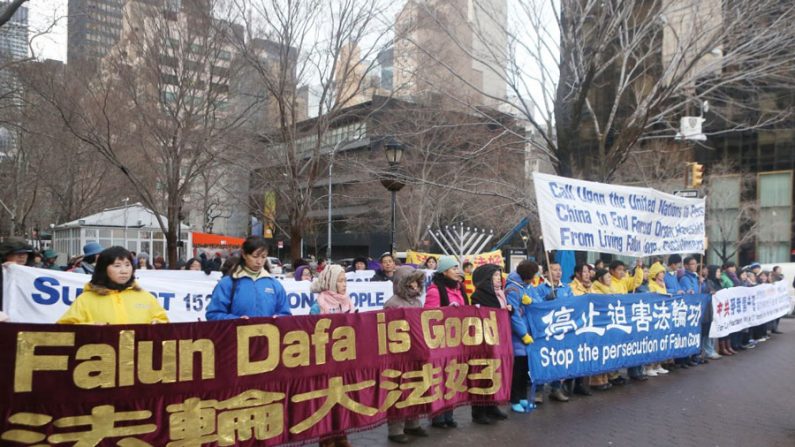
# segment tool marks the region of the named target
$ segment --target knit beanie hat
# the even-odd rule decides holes
[[[436,272],[441,273],[446,271],[459,265],[458,261],[455,257],[451,256],[442,256],[438,261]]]

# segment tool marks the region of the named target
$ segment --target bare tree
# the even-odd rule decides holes
[[[314,186],[325,174],[329,157],[340,142],[361,139],[354,128],[346,135],[330,135],[330,123],[339,124],[347,110],[368,86],[369,75],[376,69],[376,54],[387,42],[389,25],[383,24],[380,2],[375,0],[356,1],[344,0],[302,0],[287,2],[272,0],[235,0],[238,15],[245,23],[246,33],[237,42],[236,46],[257,79],[257,84],[264,93],[265,110],[272,125],[255,133],[258,141],[254,154],[245,158],[247,166],[259,165],[252,178],[257,193],[276,195],[277,215],[284,218],[284,231],[289,235],[292,258],[298,257],[304,233],[311,225],[310,213],[317,202]],[[316,119],[305,120],[309,101],[305,95],[309,91],[316,99],[312,112]],[[261,195],[251,201],[258,209],[264,201]],[[281,220],[268,218],[266,224],[281,226]],[[298,89],[303,84],[309,89]],[[264,211],[260,217],[268,217]]]
[[[755,187],[756,179],[754,175],[742,173],[734,163],[728,160],[724,160],[711,166],[710,175],[706,177],[706,193],[708,201],[708,212],[706,218],[706,223],[709,240],[709,250],[717,256],[722,264],[735,260],[737,255],[742,248],[756,239],[759,233],[759,203],[755,200],[747,200],[745,192]]]
[[[214,2],[183,3],[179,9],[173,9],[173,3],[132,0],[125,5],[125,28],[119,43],[104,60],[99,73],[65,86],[54,80],[34,88],[57,112],[66,129],[85,145],[92,148],[120,172],[130,184],[132,191],[142,203],[154,211],[161,229],[166,236],[168,264],[177,265],[177,242],[183,201],[190,192],[196,177],[214,162],[244,118],[246,110],[234,115],[228,112],[232,52],[231,35],[239,31],[233,24],[215,19]],[[57,93],[65,88],[74,94],[66,101]]]
[[[368,125],[383,134],[392,136],[406,148],[397,173],[392,172],[380,152],[365,155],[361,152],[352,152],[341,159],[341,175],[349,175],[353,178],[371,178],[342,192],[343,197],[335,196],[337,206],[364,206],[372,210],[362,216],[359,222],[349,221],[352,226],[360,225],[362,230],[387,229],[390,221],[387,193],[378,180],[394,176],[406,185],[397,195],[397,215],[398,243],[419,250],[427,238],[427,227],[459,223],[495,230],[498,234],[511,228],[517,222],[504,217],[521,214],[517,206],[527,194],[523,158],[525,141],[521,138],[517,138],[500,126],[493,125],[493,117],[487,120],[478,114],[447,110],[443,106],[411,103],[390,99],[380,112],[369,116]],[[472,195],[472,189],[480,193]],[[506,120],[511,121],[510,117],[502,116]]]
[[[424,52],[472,88],[526,119],[541,139],[536,148],[546,153],[559,174],[609,181],[641,140],[673,138],[681,116],[696,114],[702,101],[709,101],[716,120],[714,133],[746,130],[771,125],[784,119],[791,111],[765,108],[759,102],[760,90],[792,84],[791,57],[782,49],[791,48],[795,40],[792,23],[795,18],[795,5],[777,0],[681,1],[652,0],[639,2],[588,0],[563,0],[554,3],[541,0],[516,0],[507,2],[508,14],[494,13],[492,2],[473,0],[485,20],[467,22],[479,45],[441,20],[436,23],[462,52],[488,69],[508,86],[507,96],[488,95],[484,85],[473,82],[431,52]],[[489,33],[505,33],[509,38],[505,46],[493,44]],[[437,2],[422,2],[423,7],[433,10]],[[423,51],[421,42],[413,41],[416,47]]]
[[[9,2],[7,6],[0,12],[0,27],[4,26],[13,16],[16,12],[22,5],[29,0],[14,0]]]

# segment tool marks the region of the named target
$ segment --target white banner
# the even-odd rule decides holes
[[[713,320],[710,329],[710,338],[716,338],[723,337],[747,328],[760,325],[781,317],[789,313],[792,309],[792,303],[788,290],[788,284],[782,280],[774,284],[765,284],[754,287],[735,287],[721,290],[712,297]]]
[[[10,265],[3,267],[3,308],[13,322],[54,323],[65,312],[90,279],[90,275]],[[172,271],[155,274],[136,272],[140,286],[153,294],[166,310],[171,322],[205,321],[205,311],[210,302],[212,293],[217,281],[201,272]],[[381,310],[385,302],[393,295],[392,282],[367,282],[348,282],[348,293],[359,311]],[[311,282],[286,279],[281,281],[287,293],[293,315],[307,315],[315,299],[310,290]]]
[[[662,254],[681,253],[700,253],[705,251],[705,200],[681,198],[652,189],[597,183],[537,173],[533,174],[539,215],[546,251],[559,249],[591,251],[639,257]]]

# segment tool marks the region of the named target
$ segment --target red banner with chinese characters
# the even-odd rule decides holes
[[[371,427],[387,420],[433,414],[464,404],[479,405],[508,401],[513,359],[509,319],[506,311],[468,306],[439,309],[403,309],[342,315],[308,316],[154,325],[104,326],[66,326],[2,323],[0,329],[0,438],[6,443],[132,446],[271,445],[308,442],[344,432]]]

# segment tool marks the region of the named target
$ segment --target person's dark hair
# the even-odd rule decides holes
[[[384,252],[386,253],[381,254],[379,258],[379,263],[382,263],[384,259],[384,258],[388,257],[393,259],[394,260],[392,253],[388,252]]]
[[[87,256],[83,257],[82,262],[84,262],[88,264],[95,264],[93,263],[98,262],[97,259],[98,255],[89,255],[91,256]]]
[[[723,270],[725,270],[729,268],[736,267],[736,263],[732,261],[730,261],[723,264],[722,269]]]
[[[189,259],[185,262],[183,266],[184,270],[189,270],[191,265],[195,262],[198,262],[200,266],[200,269],[203,270],[203,265],[202,261],[198,258],[194,257]]]
[[[360,262],[364,264],[365,268],[366,271],[368,267],[368,261],[366,257],[357,257],[355,258],[354,258],[351,264],[351,269],[355,271],[356,264]]]
[[[97,260],[95,269],[90,284],[114,290],[123,290],[132,286],[135,280],[135,268],[132,255],[128,250],[120,246],[114,246],[104,250],[97,255]],[[119,259],[126,259],[130,262],[133,272],[129,281],[125,284],[120,285],[111,281],[107,273],[107,268]]]
[[[618,268],[619,267],[626,267],[626,265],[623,261],[619,260],[613,260],[609,265],[609,270],[614,270]]]
[[[230,275],[236,266],[240,265],[244,262],[242,257],[233,256],[229,256],[226,260],[222,265],[220,269],[222,276],[226,276]],[[210,274],[206,270],[205,273]],[[267,263],[266,266],[267,269]]]
[[[692,256],[687,256],[689,257],[684,258],[684,260],[682,261],[684,265],[688,265],[691,261],[695,260],[696,258]]]
[[[668,266],[680,263],[682,262],[682,257],[678,254],[673,254],[668,257],[667,266],[668,264]]]
[[[773,267],[772,272],[776,273],[781,270],[781,267],[777,265]]]
[[[537,263],[533,261],[529,260],[523,260],[517,265],[516,272],[524,282],[532,279],[539,272],[539,267]]]
[[[246,238],[241,247],[242,252],[237,263],[241,268],[245,266],[244,254],[250,255],[261,249],[265,249],[266,253],[269,252],[269,245],[265,237],[252,235]],[[264,267],[269,274],[271,272],[269,262],[266,262]],[[223,266],[222,271],[223,273]]]
[[[426,268],[428,267],[428,262],[432,259],[436,262],[438,263],[438,259],[437,258],[433,256],[429,256],[423,263],[422,266]]]
[[[468,268],[468,267],[472,267],[474,265],[471,262],[467,261],[465,262],[464,262],[462,266],[462,270],[464,270]]]
[[[300,258],[296,258],[292,263],[292,267],[295,271],[296,270],[301,266],[309,265],[309,264],[306,259]]]
[[[582,274],[583,270],[586,268],[590,268],[589,264],[585,263],[579,263],[581,264],[576,264],[574,271],[575,274]]]
[[[720,285],[720,279],[717,275],[717,272],[719,268],[719,266],[715,265],[707,265],[707,266],[708,271],[707,278],[714,281],[719,285]]]
[[[597,269],[595,275],[595,280],[599,280],[609,273],[609,271],[605,269]]]
[[[594,268],[599,269],[599,265],[604,266],[605,263],[604,260],[600,259],[597,259],[594,263]]]

